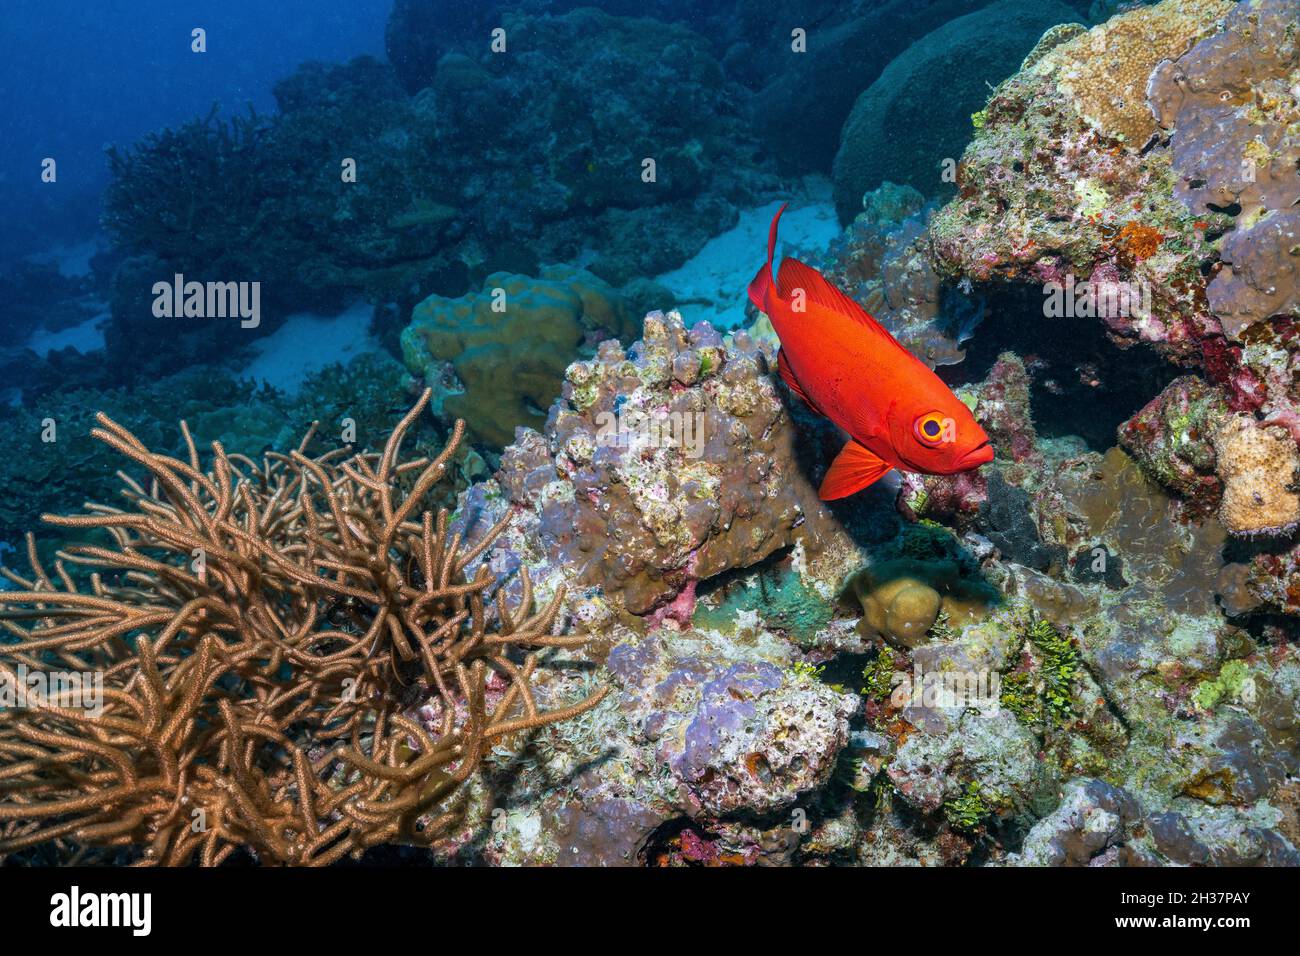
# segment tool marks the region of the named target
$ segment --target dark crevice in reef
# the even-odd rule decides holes
[[[1231,623],[1244,631],[1260,646],[1279,646],[1290,643],[1300,643],[1300,623],[1288,615],[1261,611],[1258,611],[1232,618]]]
[[[1092,317],[1045,317],[1043,287],[1033,284],[994,283],[976,287],[987,303],[984,318],[965,346],[967,358],[960,364],[935,370],[950,386],[983,380],[1001,352],[1012,351],[1021,357],[1032,377],[1031,404],[1035,424],[1041,437],[1079,436],[1092,450],[1103,451],[1116,445],[1116,430],[1181,372],[1143,344],[1121,349],[1104,332],[1102,320]]]
[[[731,590],[738,585],[743,587],[749,578],[756,577],[761,592],[765,600],[768,588],[780,587],[774,581],[782,572],[782,564],[794,550],[792,545],[777,550],[756,564],[727,570],[698,583],[696,594],[699,601],[716,595],[719,601],[725,600]]]

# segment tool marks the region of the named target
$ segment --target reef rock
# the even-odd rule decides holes
[[[626,707],[639,713],[643,735],[670,770],[692,815],[722,816],[741,811],[763,814],[791,807],[799,797],[828,782],[837,755],[848,741],[848,718],[859,708],[855,696],[837,693],[827,685],[764,660],[734,662],[690,656],[668,657],[663,638],[654,636],[612,649],[608,667],[621,678]]]
[[[1010,858],[1009,864],[1030,866],[1087,866],[1100,861],[1104,853],[1125,841],[1131,828],[1142,819],[1140,809],[1133,797],[1121,789],[1096,779],[1079,779],[1067,784],[1062,802],[1054,812],[1037,823],[1026,837],[1021,853]]]
[[[1220,500],[1224,485],[1216,473],[1215,436],[1228,415],[1227,396],[1197,376],[1182,376],[1171,383],[1118,430],[1119,443],[1152,479],[1176,493],[1200,510],[1211,508]]]
[[[983,318],[983,300],[941,280],[930,260],[926,222],[931,209],[918,190],[886,181],[862,197],[863,209],[822,254],[811,262],[833,284],[859,303],[911,352],[931,367],[960,363],[965,357],[961,347]]]
[[[643,338],[626,351],[614,340],[601,343],[594,359],[576,362],[567,369],[562,395],[552,407],[542,434],[524,427],[504,453],[496,479],[470,490],[459,512],[467,530],[495,520],[507,507],[521,512],[515,523],[516,561],[528,562],[537,578],[593,591],[591,614],[623,610],[639,616],[654,611],[681,619],[693,609],[696,584],[724,571],[752,566],[780,549],[800,543],[811,553],[844,546],[843,533],[819,500],[797,453],[799,438],[769,370],[772,353],[741,331],[728,342],[705,322],[686,330],[678,313],[652,313],[645,318]]]
[[[1300,311],[1300,250],[1296,249],[1300,222],[1300,177],[1296,176],[1300,158],[1300,95],[1295,86],[1300,68],[1300,42],[1297,38],[1300,4],[1293,0],[1255,0],[1242,4],[1227,17],[1223,32],[1204,40],[1183,55],[1162,64],[1150,78],[1149,101],[1163,128],[1171,131],[1175,193],[1195,215],[1229,214],[1235,221],[1220,248],[1221,267],[1206,289],[1209,305],[1230,337],[1237,338],[1254,323]]]
[[[835,205],[842,222],[849,222],[861,208],[862,195],[886,180],[910,185],[929,197],[946,191],[941,165],[945,158],[955,159],[971,136],[971,116],[987,98],[987,81],[1012,73],[1047,28],[1076,17],[1076,11],[1054,0],[1003,0],[946,23],[913,44],[887,66],[871,86],[857,100],[844,125],[834,163]],[[910,132],[904,140],[895,134],[900,128]]]
[[[495,863],[602,866],[654,862],[653,855],[667,851],[680,862],[714,865],[787,861],[798,840],[791,814],[810,815],[850,739],[849,722],[861,706],[857,697],[819,682],[808,670],[794,667],[796,652],[790,643],[751,621],[730,634],[668,622],[646,635],[617,625],[606,634],[612,647],[594,678],[614,685],[616,693],[577,720],[543,729],[533,742],[498,749],[496,782],[512,809],[496,813],[483,854]],[[574,693],[566,678],[557,676],[541,683],[539,704]]]
[[[909,736],[886,771],[890,781],[908,804],[925,813],[936,813],[948,802],[960,798],[971,783],[976,783],[990,809],[1007,815],[1023,809],[1046,784],[1045,768],[1037,758],[1037,740],[1008,711],[998,710],[985,714],[971,710],[961,717],[950,730],[936,734],[920,732]]]
[[[961,159],[959,195],[933,218],[929,232],[933,260],[941,275],[975,282],[1005,280],[1043,287],[1045,317],[1098,322],[1116,344],[1148,343],[1172,361],[1199,369],[1201,383],[1176,382],[1120,429],[1120,438],[1151,476],[1184,497],[1193,516],[1215,510],[1240,533],[1292,524],[1289,463],[1296,450],[1273,445],[1277,474],[1254,473],[1266,488],[1238,484],[1220,506],[1227,471],[1214,450],[1229,412],[1248,413],[1262,426],[1281,426],[1293,444],[1300,436],[1300,347],[1294,205],[1300,194],[1294,131],[1298,122],[1296,0],[1169,0],[1118,14],[1105,23],[1053,46],[998,86],[983,112],[983,125]],[[1300,604],[1291,598],[1297,555],[1280,540],[1248,558],[1247,588],[1256,600],[1291,614]],[[1047,308],[1064,290],[1072,297],[1067,311]],[[1236,446],[1253,431],[1238,427]]]

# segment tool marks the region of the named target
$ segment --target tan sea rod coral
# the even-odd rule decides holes
[[[77,672],[103,680],[95,707],[71,683],[24,695],[19,707],[0,709],[0,858],[25,851],[40,859],[85,860],[110,851],[145,864],[220,864],[242,848],[268,864],[325,864],[387,842],[431,844],[462,824],[468,780],[495,739],[582,713],[606,693],[550,711],[538,706],[532,686],[539,650],[581,641],[555,634],[563,592],[535,614],[526,574],[520,607],[509,608],[497,578],[484,566],[465,573],[505,527],[505,518],[471,545],[448,531],[448,514],[421,509],[421,502],[440,479],[463,433],[463,422],[438,458],[399,461],[402,438],[430,400],[427,391],[377,453],[337,450],[309,459],[307,438],[289,455],[270,453],[259,463],[214,444],[207,472],[183,422],[189,461],[152,453],[124,428],[101,415],[94,434],[149,475],[143,484],[124,474],[126,507],[88,505],[85,517],[45,517],[51,524],[87,530],[112,542],[70,547],[46,570],[29,535],[30,575],[0,569],[19,590],[0,591],[0,678],[27,689],[32,675]]]

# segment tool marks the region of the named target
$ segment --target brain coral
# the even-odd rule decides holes
[[[1052,0],[1002,0],[985,8],[950,21],[912,45],[888,65],[874,84],[859,96],[843,128],[834,164],[835,204],[842,223],[850,221],[861,208],[863,193],[879,186],[885,180],[911,185],[927,195],[936,195],[943,187],[940,164],[945,157],[955,157],[971,133],[971,115],[985,100],[988,82],[1013,71],[1046,28],[1074,17],[1074,10]]]
[[[1292,489],[1300,459],[1295,442],[1283,428],[1259,426],[1250,415],[1241,414],[1233,417],[1216,434],[1214,442],[1219,474],[1225,485],[1220,508],[1220,518],[1229,531],[1236,534],[1278,534],[1292,531],[1300,520],[1300,496]]]
[[[630,337],[634,330],[631,308],[614,289],[590,273],[565,266],[545,267],[539,279],[501,272],[488,276],[481,291],[453,299],[432,295],[414,308],[412,320],[401,336],[403,355],[408,368],[431,386],[442,400],[438,411],[449,418],[464,418],[473,437],[500,447],[509,442],[517,425],[541,426],[550,403],[557,397],[567,365],[602,338]]]
[[[1254,0],[1240,4],[1227,18],[1224,31],[1199,43],[1184,56],[1162,65],[1152,77],[1149,99],[1163,127],[1171,130],[1176,194],[1197,216],[1223,211],[1235,218],[1235,228],[1224,237],[1220,251],[1223,266],[1207,288],[1208,301],[1229,335],[1238,336],[1248,325],[1275,315],[1300,311],[1300,245],[1296,244],[1300,226],[1300,110],[1300,0]]]
[[[1050,51],[1036,66],[1039,70],[1055,72],[1062,91],[1073,99],[1080,113],[1099,130],[1115,135],[1133,148],[1141,148],[1156,130],[1156,124],[1145,98],[1148,78],[1160,62],[1183,54],[1196,38],[1212,29],[1233,4],[1227,0],[1169,0],[1157,7],[1137,7]]]
[[[879,636],[900,647],[915,648],[929,641],[929,633],[942,612],[952,624],[959,625],[980,616],[992,599],[991,591],[977,578],[964,577],[961,568],[952,560],[920,560],[900,558],[864,568],[851,576],[846,589],[861,603],[862,616],[857,629],[865,636]]]

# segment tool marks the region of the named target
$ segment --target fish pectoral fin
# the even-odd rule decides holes
[[[851,495],[873,484],[887,473],[893,466],[855,440],[850,440],[834,460],[819,489],[819,497],[823,500],[833,500]]]
[[[779,349],[777,356],[778,370],[782,379],[792,392],[817,413],[822,414],[815,404],[809,397],[801,386],[788,362],[784,349]]]

